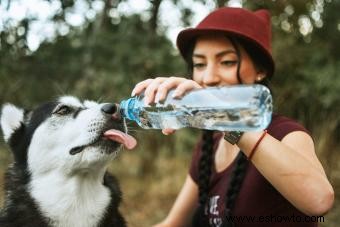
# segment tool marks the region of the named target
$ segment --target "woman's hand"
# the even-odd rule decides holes
[[[201,88],[201,86],[196,82],[192,80],[181,77],[158,77],[153,79],[149,79],[139,82],[134,88],[130,96],[139,95],[144,92],[145,99],[144,97],[145,104],[156,103],[165,100],[169,91],[174,89],[173,97],[178,98],[182,97],[186,93],[191,90]],[[176,130],[170,129],[163,129],[162,132],[166,135],[172,134]]]
[[[187,92],[191,90],[201,88],[201,86],[196,82],[192,80],[187,79],[180,77],[158,77],[153,79],[149,79],[139,82],[134,88],[132,92],[132,96],[141,94],[144,90],[145,101],[147,105],[153,102],[156,103],[165,99],[167,95],[170,90],[174,89],[174,97],[181,97]]]

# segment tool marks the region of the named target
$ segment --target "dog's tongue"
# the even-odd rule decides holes
[[[117,142],[121,143],[122,144],[128,149],[132,149],[136,146],[137,142],[136,139],[129,135],[121,131],[113,129],[107,130],[104,134],[105,137]]]

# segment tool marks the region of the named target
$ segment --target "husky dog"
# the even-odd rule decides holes
[[[31,111],[25,111],[11,104],[5,104],[1,111],[1,126],[5,140],[9,145],[13,153],[14,162],[9,168],[5,177],[5,200],[0,217],[0,227],[92,227],[103,226],[122,227],[126,226],[124,219],[120,213],[118,207],[121,200],[121,193],[117,180],[107,172],[108,163],[116,156],[122,145],[131,150],[136,144],[136,140],[128,134],[124,120],[120,116],[116,104],[101,104],[90,101],[81,102],[77,98],[70,96],[64,96],[55,101],[46,103]]]

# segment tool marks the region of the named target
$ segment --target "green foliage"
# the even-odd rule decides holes
[[[11,58],[2,58],[0,75],[3,79],[1,84],[3,88],[0,100],[29,104],[43,101],[58,95],[71,93],[85,98],[94,99],[103,98],[108,101],[118,101],[124,97],[129,96],[134,84],[146,78],[161,75],[170,75],[171,73],[184,71],[184,66],[169,40],[164,35],[155,36],[151,34],[146,23],[142,21],[138,14],[128,17],[122,17],[119,24],[108,24],[92,35],[91,24],[83,31],[74,31],[66,37],[59,37],[53,42],[44,42],[36,52],[30,55],[17,55]],[[6,50],[1,48],[2,56],[6,56]]]
[[[314,31],[310,36],[307,41],[301,36],[292,35],[281,30],[275,30],[275,47],[274,51],[277,61],[277,71],[275,80],[276,88],[278,99],[276,103],[279,110],[301,120],[317,139],[320,136],[327,136],[329,141],[339,141],[340,135],[340,118],[339,114],[340,108],[340,99],[338,92],[340,89],[340,80],[338,73],[340,68],[339,55],[339,51],[336,51],[340,31],[337,27],[339,22],[334,17],[340,9],[340,4],[325,4],[324,13],[324,26],[320,28],[314,27]],[[324,131],[325,126],[330,130]]]
[[[150,31],[147,23],[143,22],[139,15],[133,15],[129,17],[122,17],[119,24],[110,24],[96,34],[94,42],[86,54],[90,55],[90,61],[84,66],[83,71],[84,77],[79,80],[76,85],[76,90],[78,90],[80,95],[86,95],[94,98],[104,96],[112,101],[117,101],[125,97],[129,96],[134,84],[147,78],[172,73],[180,70],[183,66],[174,51],[171,43],[163,36],[155,36]]]
[[[57,35],[55,39],[43,42],[37,51],[31,52],[27,45],[27,35],[33,19],[25,18],[18,24],[6,23],[0,35],[0,103],[13,102],[20,105],[31,106],[63,94],[73,94],[82,98],[113,102],[118,102],[122,99],[130,96],[130,92],[136,83],[149,77],[174,75],[183,76],[186,71],[184,64],[170,41],[157,27],[157,23],[151,23],[150,18],[159,18],[160,15],[135,14],[124,16],[117,10],[122,1],[105,1],[105,7],[94,20],[89,20],[81,27],[70,27],[70,32],[65,35]],[[272,1],[243,1],[245,6],[252,9],[267,8],[272,12],[274,44],[273,51],[276,62],[276,72],[272,83],[275,97],[275,109],[302,122],[313,134],[318,152],[333,182],[340,182],[340,176],[331,175],[338,166],[336,157],[339,153],[340,129],[340,97],[337,93],[340,89],[340,65],[339,24],[340,0],[299,1],[274,0]],[[137,171],[140,176],[154,172],[154,164],[160,152],[164,155],[171,155],[183,152],[190,152],[199,133],[191,129],[182,130],[175,135],[166,137],[157,131],[144,131],[134,125],[130,125],[140,142],[137,154],[141,163]],[[50,20],[66,24],[65,15],[74,5],[74,1],[62,1],[62,9]],[[172,0],[182,12],[181,18],[184,25],[189,25],[193,14],[193,9],[188,9],[178,0]],[[300,22],[302,16],[311,22],[312,30],[308,33],[302,35]],[[227,1],[214,1],[221,6]],[[321,16],[317,21],[316,10]],[[114,17],[109,12],[116,12]],[[150,1],[151,5],[158,1]],[[201,0],[196,2],[208,3]]]

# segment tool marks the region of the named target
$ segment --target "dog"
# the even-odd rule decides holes
[[[5,175],[5,199],[0,218],[0,227],[77,227],[126,227],[126,222],[119,210],[122,194],[117,181],[107,170],[109,162],[115,158],[122,146],[132,150],[136,144],[136,140],[131,136],[127,134],[127,128],[124,119],[120,117],[118,105],[91,101],[82,101],[72,96],[63,96],[54,101],[45,103],[30,111],[24,110],[11,104],[4,104],[1,111],[1,126],[5,141],[12,150],[14,162],[10,166]]]

